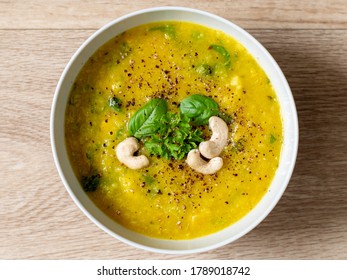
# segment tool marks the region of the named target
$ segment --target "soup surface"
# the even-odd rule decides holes
[[[254,59],[241,44],[223,32],[187,22],[159,22],[140,26],[127,31],[114,38],[97,50],[84,66],[77,77],[71,91],[65,119],[65,134],[68,152],[76,175],[92,200],[103,211],[119,223],[130,229],[148,236],[167,239],[190,239],[214,233],[236,222],[254,208],[268,190],[278,166],[282,143],[282,125],[279,104],[269,79]],[[129,136],[128,124],[133,115],[153,98],[161,98],[167,101],[169,111],[178,114],[181,101],[195,93],[212,98],[218,104],[221,115],[225,117],[229,128],[228,143],[220,155],[224,163],[222,169],[211,175],[200,174],[189,167],[184,159],[174,159],[151,155],[139,138],[140,149],[139,154],[147,155],[150,162],[149,166],[138,170],[131,169],[119,162],[115,151],[118,144]],[[201,130],[203,138],[208,139],[211,135],[207,125],[192,127]]]

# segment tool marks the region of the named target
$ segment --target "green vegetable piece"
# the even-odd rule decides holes
[[[242,139],[240,139],[233,144],[232,149],[234,151],[238,153],[239,152],[245,151],[244,150],[244,144],[246,141],[247,140],[240,138]]]
[[[132,49],[127,42],[123,42],[120,47],[120,51],[119,53],[122,59],[123,59],[129,55],[131,53]]]
[[[128,128],[130,135],[139,138],[146,137],[151,135],[158,131],[161,127],[160,121],[161,117],[167,113],[168,109],[168,105],[166,100],[158,98],[149,101],[146,105],[136,112],[130,120]]]
[[[218,115],[219,111],[218,105],[213,99],[203,95],[198,94],[194,94],[186,98],[181,102],[180,106],[180,110],[181,114],[188,117],[192,119],[193,124],[198,125],[204,125],[208,124],[209,117]]]
[[[93,174],[95,175],[87,176],[82,176],[82,180],[81,181],[83,189],[87,192],[91,192],[96,191],[99,185],[101,176],[100,174]]]
[[[234,122],[234,118],[230,115],[224,112],[219,112],[218,117],[219,117],[228,125],[232,124]]]
[[[109,106],[115,110],[119,112],[121,108],[122,102],[121,100],[116,97],[113,97],[109,99]]]
[[[270,137],[270,144],[274,144],[276,140],[277,140],[273,134],[271,134]]]
[[[193,31],[191,35],[193,39],[198,40],[204,37],[204,34],[199,31]]]
[[[126,131],[125,130],[125,126],[122,126],[115,134],[117,139],[118,138],[123,137],[123,136]]]
[[[155,183],[156,180],[151,175],[145,174],[144,176],[143,174],[144,182],[148,185],[153,185],[151,184]]]
[[[229,66],[230,66],[231,62],[230,54],[224,47],[220,45],[215,45],[213,44],[209,46],[209,49],[211,49],[219,53],[224,59],[225,60],[224,65]]]
[[[206,76],[213,75],[214,71],[213,67],[207,64],[202,64],[196,67],[196,71],[198,74]]]
[[[170,38],[170,39],[174,38],[176,34],[175,27],[173,25],[167,24],[165,25],[163,25],[150,28],[149,31],[160,31],[164,33],[166,37]]]
[[[92,160],[93,159],[93,155],[92,152],[86,152],[86,157],[88,160]]]

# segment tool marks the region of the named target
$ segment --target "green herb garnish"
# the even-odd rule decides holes
[[[229,125],[233,123],[234,122],[234,118],[230,115],[224,112],[219,112],[218,117],[219,117],[223,120],[224,120],[227,125]]]
[[[152,185],[155,181],[154,177],[150,175],[146,174],[144,176],[143,174],[144,182],[148,185]]]
[[[232,146],[232,150],[237,153],[240,152],[244,151],[244,144],[246,141],[246,140],[242,138],[238,140],[239,141],[234,142]]]
[[[182,159],[193,149],[197,148],[199,144],[203,141],[203,133],[201,129],[194,127],[196,126],[207,125],[210,117],[219,115],[225,120],[227,124],[231,124],[233,121],[232,117],[223,112],[219,112],[219,106],[212,98],[198,94],[194,94],[184,99],[180,105],[180,112],[176,113],[172,113],[168,112],[168,105],[166,100],[158,98],[153,99],[135,113],[128,123],[129,134],[139,139],[144,145],[149,154],[168,159],[174,159],[178,160]]]
[[[121,100],[116,97],[113,97],[109,99],[109,103],[108,101],[110,107],[119,112],[121,108],[122,102]]]
[[[164,33],[168,38],[174,38],[176,34],[175,27],[173,25],[165,24],[167,25],[163,25],[150,28],[149,31],[160,31]]]
[[[127,42],[123,42],[120,47],[120,52],[119,52],[122,59],[123,59],[129,55],[131,53],[132,49]]]
[[[201,64],[196,67],[196,72],[201,75],[206,76],[208,76],[213,75],[214,71],[214,68],[211,66],[207,64]]]
[[[230,66],[231,62],[230,54],[223,46],[219,45],[217,45],[213,44],[209,46],[209,49],[211,49],[217,52],[223,57],[225,62],[224,63],[225,66]]]
[[[87,192],[91,192],[96,191],[99,185],[101,176],[100,174],[93,174],[95,175],[87,176],[82,176],[82,180],[81,181],[83,189]]]
[[[144,140],[144,144],[148,152],[152,155],[154,155],[168,159],[172,158],[177,160],[178,159],[183,159],[189,151],[197,147],[199,143],[203,141],[202,135],[202,131],[198,129],[193,129],[190,123],[190,119],[188,117],[181,114],[168,113],[161,118],[161,126],[157,133],[148,138]]]
[[[270,144],[276,143],[274,142],[277,140],[273,134],[271,134],[270,137]]]
[[[136,112],[130,120],[129,125],[129,132],[131,136],[135,136],[136,138],[140,138],[147,137],[152,135],[159,130],[161,126],[160,121],[161,117],[167,113],[168,109],[167,101],[163,99],[157,98],[149,101],[146,105]]]
[[[192,119],[193,124],[198,125],[204,125],[208,124],[208,119],[212,116],[218,115],[219,111],[218,105],[213,99],[203,95],[198,94],[194,94],[186,98],[181,102],[180,106],[180,110],[181,114],[188,117]]]

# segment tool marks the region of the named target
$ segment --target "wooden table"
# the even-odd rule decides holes
[[[5,259],[347,259],[347,4],[345,0],[317,0],[303,1],[273,0],[257,1],[245,0],[223,1],[133,1],[5,0],[0,2],[0,162],[0,218],[0,258]],[[208,11],[230,20],[244,28],[257,38],[272,54],[283,70],[292,89],[298,110],[300,126],[300,144],[297,164],[291,181],[282,199],[272,212],[258,227],[236,242],[215,250],[194,255],[174,256],[151,253],[130,247],[105,233],[92,223],[75,205],[62,184],[55,167],[50,146],[49,123],[51,105],[55,88],[63,69],[77,48],[96,30],[113,19],[130,12],[144,8],[164,5],[183,5]]]

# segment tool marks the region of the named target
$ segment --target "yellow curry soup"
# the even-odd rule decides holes
[[[252,210],[268,190],[278,166],[282,143],[282,124],[279,104],[269,79],[254,59],[241,44],[222,32],[188,22],[158,22],[144,25],[131,29],[119,35],[98,49],[83,67],[76,79],[71,91],[66,113],[65,128],[66,140],[69,156],[76,175],[83,186],[83,179],[92,177],[92,182],[97,184],[97,188],[87,193],[99,208],[117,222],[130,229],[148,236],[166,239],[190,239],[214,233],[236,222]],[[169,112],[178,113],[181,101],[195,93],[214,99],[223,114],[233,117],[228,126],[228,143],[220,155],[223,160],[223,168],[213,175],[203,175],[191,169],[183,159],[175,160],[151,155],[142,144],[139,153],[148,156],[150,163],[149,167],[133,170],[120,163],[115,152],[117,145],[129,136],[128,124],[133,115],[153,98],[166,99]],[[206,125],[200,128],[205,139],[209,139],[211,133]],[[113,97],[122,103],[117,110],[109,104]]]

